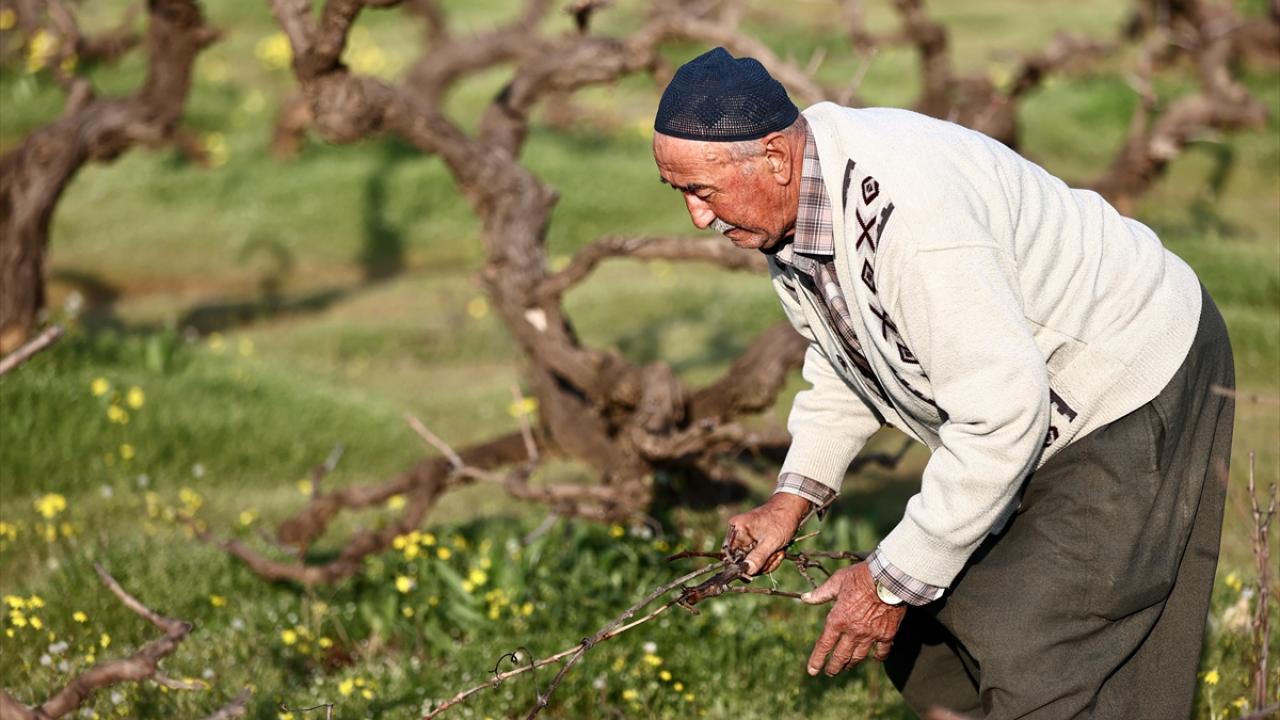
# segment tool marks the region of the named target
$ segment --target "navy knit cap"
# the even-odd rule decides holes
[[[718,47],[690,61],[679,68],[661,98],[654,124],[655,131],[670,136],[691,140],[728,142],[755,139],[790,126],[800,113],[781,84],[771,77],[761,63],[752,58],[733,58],[723,47]]]

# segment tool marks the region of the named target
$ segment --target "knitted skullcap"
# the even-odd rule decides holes
[[[662,134],[689,140],[728,142],[755,139],[790,126],[800,113],[781,84],[770,76],[766,69],[754,58],[733,58],[723,47],[717,47],[681,66],[664,92],[655,119],[654,130]]]

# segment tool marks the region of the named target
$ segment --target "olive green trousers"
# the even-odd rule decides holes
[[[1235,387],[1232,355],[1224,321],[1206,292],[1197,334],[1184,364],[1156,398],[1131,413],[1076,441],[1040,468],[1024,485],[1020,509],[1001,534],[992,536],[978,550],[941,601],[908,610],[884,668],[916,713],[938,706],[975,718],[1169,720],[1189,717],[1218,553],[1232,436],[1234,401],[1210,390],[1214,386]]]

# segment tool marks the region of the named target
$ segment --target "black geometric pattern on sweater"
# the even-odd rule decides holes
[[[890,320],[886,311],[882,311],[873,304],[869,304],[868,306],[872,312],[882,321],[882,336],[884,340],[889,340],[889,332],[891,331],[898,335],[898,330],[895,324]]]
[[[901,360],[905,363],[917,365],[920,364],[909,348],[903,342],[897,342],[897,346]]]
[[[876,245],[871,233],[876,224],[876,218],[874,214],[864,223],[859,211],[855,207],[855,217],[860,229],[860,234],[855,243],[855,252],[861,249],[862,243],[866,241],[872,254],[876,251]]]
[[[842,194],[842,206],[847,212],[848,200],[848,193],[852,178],[852,174],[856,166],[855,160],[847,159],[844,175]]]
[[[892,202],[888,202],[881,212],[880,217],[880,221],[876,233],[876,237],[877,243],[881,242],[883,238],[885,227],[894,210],[894,206]]]
[[[864,259],[864,262],[861,273],[861,278],[866,286],[868,287],[873,294],[877,292],[875,284],[874,271],[869,259]]]
[[[929,405],[935,409],[940,411],[939,407],[934,400],[912,387],[896,370],[891,368],[891,371],[902,386],[906,388],[912,395]]]
[[[1050,388],[1050,402],[1063,416],[1067,417],[1069,422],[1073,422],[1079,414],[1072,408],[1054,391]]]
[[[872,176],[868,176],[862,180],[861,190],[864,204],[868,205],[878,197],[879,193],[879,184]]]

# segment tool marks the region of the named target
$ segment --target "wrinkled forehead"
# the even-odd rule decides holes
[[[722,143],[681,139],[655,132],[653,143],[653,151],[656,164],[664,181],[674,185],[680,185],[698,181],[723,170],[729,163],[728,153]]]

